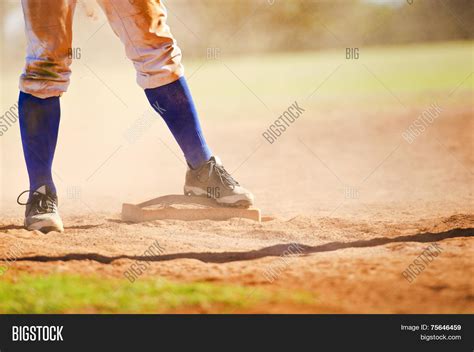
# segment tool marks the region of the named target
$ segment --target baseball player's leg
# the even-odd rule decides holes
[[[24,71],[20,78],[20,91],[42,98],[57,97],[67,90],[69,84],[71,59],[68,54],[71,46],[72,36],[72,20],[77,0],[22,0],[22,4],[25,22],[25,29],[27,41],[27,53]]]
[[[211,152],[204,139],[196,109],[190,92],[183,74],[183,67],[181,63],[181,52],[166,23],[166,10],[161,0],[99,0],[115,33],[119,36],[126,48],[127,55],[133,62],[137,72],[137,82],[143,88],[150,103],[157,112],[162,116],[179,145],[190,167],[186,175],[185,194],[214,197],[218,202],[234,205],[250,205],[253,201],[252,194],[239,185],[224,168],[217,157],[211,157]]]
[[[57,210],[57,201],[56,190],[52,176],[52,164],[57,140],[60,117],[60,107],[59,96],[67,90],[70,74],[68,53],[71,43],[72,18],[75,5],[75,0],[22,0],[27,40],[27,56],[25,68],[20,78],[19,115],[21,136],[25,159],[29,176],[30,186],[28,202],[19,204],[26,204],[25,225],[28,229],[49,230],[57,230],[62,231],[63,226]]]
[[[145,90],[146,95],[154,109],[162,116],[181,148],[188,162],[195,168],[210,159],[211,154],[202,133],[197,113],[183,75],[183,68],[181,64],[181,52],[166,23],[166,10],[162,2],[157,0],[102,0],[100,2],[114,31],[125,45],[127,56],[133,61],[137,74],[137,83]]]

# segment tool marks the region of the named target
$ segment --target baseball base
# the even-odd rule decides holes
[[[141,222],[155,220],[183,220],[187,221],[200,220],[228,220],[232,218],[242,218],[249,219],[260,222],[261,218],[260,210],[256,208],[245,208],[225,207],[220,205],[211,199],[200,197],[180,195],[166,195],[138,204],[132,204],[124,203],[122,207],[122,220],[130,222]]]

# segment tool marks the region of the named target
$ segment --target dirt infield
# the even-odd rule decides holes
[[[2,226],[2,252],[14,244],[23,252],[14,265],[14,272],[94,274],[121,278],[135,260],[150,261],[150,265],[143,275],[151,277],[166,277],[173,280],[236,283],[248,286],[260,286],[311,291],[318,298],[311,311],[346,313],[406,313],[421,312],[460,313],[473,312],[474,307],[472,286],[468,278],[472,276],[472,243],[474,216],[459,215],[446,218],[437,218],[402,224],[379,224],[357,223],[332,218],[298,217],[288,221],[272,220],[259,225],[237,220],[219,224],[208,222],[157,222],[139,225],[123,224],[113,219],[89,217],[80,219],[68,218],[68,226],[65,235],[54,233],[47,235],[26,232],[15,226]],[[440,253],[411,284],[403,278],[402,272],[433,242],[439,245]],[[142,254],[157,240],[164,251],[159,255],[149,256]],[[288,255],[291,244],[296,242],[294,255]]]
[[[474,243],[473,174],[474,168],[472,107],[459,105],[445,109],[439,118],[410,144],[402,138],[402,133],[423,110],[421,106],[411,112],[398,107],[386,111],[356,112],[339,110],[332,114],[304,118],[272,145],[257,137],[266,126],[260,121],[244,120],[235,125],[219,122],[207,129],[210,140],[238,180],[254,191],[265,218],[262,223],[239,219],[227,221],[155,221],[138,224],[121,222],[119,212],[121,201],[136,202],[179,190],[185,169],[170,152],[160,160],[159,168],[167,171],[167,176],[161,176],[155,192],[151,193],[152,181],[134,183],[122,192],[110,192],[108,198],[95,199],[93,193],[83,192],[80,197],[68,197],[63,186],[63,209],[65,234],[28,232],[21,228],[21,211],[9,206],[0,220],[0,258],[7,259],[13,247],[17,254],[10,273],[56,273],[95,274],[105,277],[124,277],[124,272],[136,261],[148,263],[142,277],[165,277],[175,281],[243,284],[248,287],[281,288],[308,291],[315,295],[315,303],[307,307],[286,306],[260,307],[255,311],[273,312],[398,313],[474,313],[473,263]],[[424,269],[407,279],[404,273],[427,248],[436,249],[436,255],[424,261]],[[115,172],[117,179],[137,178],[133,167],[121,173],[112,161],[93,177],[99,180],[103,177],[100,173]],[[242,149],[235,152],[235,145],[228,145],[229,131],[238,131]],[[153,255],[143,254],[156,241],[163,250]],[[60,163],[59,174],[69,167]]]

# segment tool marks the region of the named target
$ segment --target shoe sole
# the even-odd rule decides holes
[[[234,207],[239,208],[247,208],[253,205],[253,203],[245,199],[239,199],[233,202],[226,202],[224,198],[222,198],[208,197],[206,192],[205,191],[198,188],[189,188],[185,186],[184,189],[184,195],[189,196],[205,197],[208,198],[213,199],[217,203],[222,206]]]
[[[45,233],[52,232],[50,231],[64,232],[64,229],[63,224],[60,224],[54,221],[48,219],[48,220],[39,221],[31,224],[27,226],[25,225],[26,229],[30,231],[32,231],[36,230]]]

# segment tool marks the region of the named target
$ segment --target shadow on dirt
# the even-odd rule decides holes
[[[81,230],[95,228],[102,226],[104,224],[98,224],[96,225],[83,225],[65,226],[65,228],[66,230],[71,229],[77,229]],[[0,226],[0,231],[13,230],[21,230],[26,228],[22,225],[6,225],[4,226]]]
[[[450,238],[469,237],[474,236],[474,228],[463,229],[457,228],[439,233],[421,233],[413,235],[400,236],[392,238],[378,238],[348,242],[331,242],[326,244],[315,246],[310,246],[302,244],[289,243],[276,245],[262,248],[258,250],[227,252],[189,252],[169,254],[165,254],[157,256],[138,256],[128,255],[108,256],[95,253],[73,253],[60,256],[28,256],[17,258],[17,261],[27,261],[48,262],[61,261],[84,260],[93,260],[105,264],[109,264],[115,260],[126,259],[141,261],[149,261],[153,262],[166,261],[178,259],[195,259],[207,263],[225,263],[239,261],[253,260],[268,257],[275,257],[282,256],[291,246],[300,248],[298,252],[302,255],[308,255],[314,253],[333,251],[350,248],[362,248],[380,246],[392,243],[407,242],[415,242],[424,243],[435,242]]]
[[[24,229],[24,226],[20,225],[6,225],[4,226],[0,226],[0,231],[13,230],[19,230]]]

